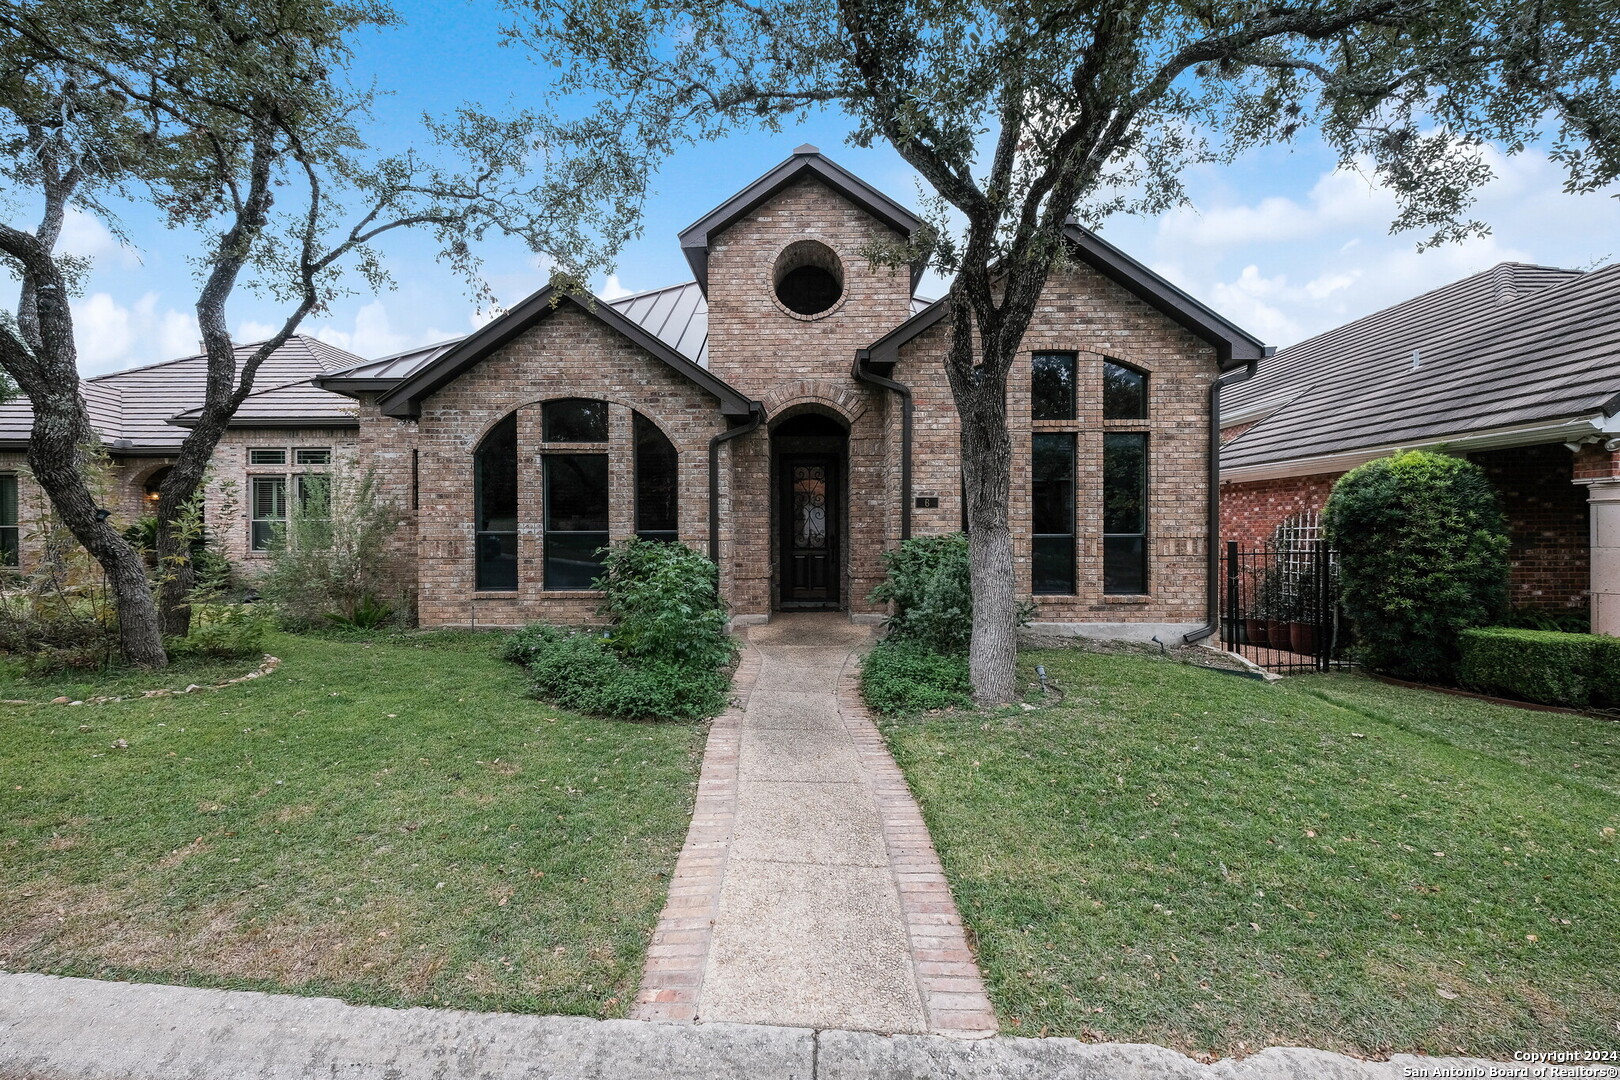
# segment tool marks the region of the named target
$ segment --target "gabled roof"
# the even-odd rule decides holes
[[[912,212],[821,154],[817,147],[807,144],[795,149],[794,154],[678,234],[682,250],[693,270],[699,287],[706,293],[709,249],[710,240],[783,189],[803,178],[813,178],[908,238],[923,223]],[[925,265],[920,261],[912,265],[912,288],[916,287]]]
[[[1505,264],[1297,345],[1277,355],[1279,371],[1269,381],[1273,397],[1299,372],[1292,394],[1224,449],[1222,468],[1262,467],[1397,446],[1431,445],[1509,429],[1500,445],[1512,445],[1512,428],[1611,415],[1620,410],[1620,264],[1589,273]]]
[[[751,403],[734,389],[612,306],[593,297],[582,299],[549,286],[539,290],[500,317],[416,367],[414,371],[379,400],[382,413],[404,419],[418,415],[421,401],[493,352],[557,310],[563,303],[572,305],[611,328],[719,400],[721,412],[726,415],[748,415]]]
[[[1269,354],[1268,347],[1129,256],[1082,227],[1072,223],[1065,228],[1065,235],[1072,243],[1075,256],[1215,347],[1222,370],[1236,369]],[[903,323],[862,351],[863,358],[874,364],[894,364],[901,347],[944,318],[948,311],[948,296],[919,309]]]
[[[1078,224],[1071,222],[1065,228],[1065,236],[1073,243],[1075,253],[1080,260],[1149,304],[1216,348],[1221,368],[1230,370],[1264,358],[1271,350],[1260,341],[1119,249]]]
[[[98,376],[80,383],[92,423],[112,453],[175,453],[188,433],[170,421],[201,407],[205,396],[207,356],[199,354]],[[248,402],[295,383],[308,384],[313,377],[361,362],[358,356],[307,335],[294,335],[261,363],[254,380],[258,389]],[[20,396],[0,405],[0,443],[27,443],[32,423],[32,409],[26,398]],[[297,416],[353,406],[338,396],[308,386],[303,403],[305,411]],[[261,342],[235,346],[239,365],[260,346]]]

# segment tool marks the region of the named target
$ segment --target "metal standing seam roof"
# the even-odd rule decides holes
[[[1223,468],[1261,465],[1403,444],[1431,443],[1484,430],[1615,412],[1620,406],[1620,264],[1589,273],[1505,264],[1285,350],[1258,397],[1253,390],[1222,407],[1226,416],[1289,396],[1224,449]]]
[[[206,356],[201,354],[97,376],[80,383],[92,423],[113,452],[175,453],[188,434],[170,421],[201,406],[205,395]],[[307,335],[294,335],[260,365],[254,384],[264,388],[247,400],[265,398],[292,384],[308,384],[313,377],[354,365],[362,358]],[[27,444],[32,422],[32,409],[26,398],[19,397],[0,405],[0,442]],[[310,387],[318,398],[299,390],[297,418],[318,411],[325,416],[335,409],[353,409],[343,397]],[[241,362],[263,342],[238,345],[235,352]]]

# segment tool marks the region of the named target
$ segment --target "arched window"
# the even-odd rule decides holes
[[[677,539],[678,519],[678,456],[675,448],[659,427],[638,412],[633,415],[635,450],[636,535],[645,539],[671,541]]]
[[[475,567],[476,589],[488,591],[516,591],[518,583],[517,421],[515,412],[498,423],[487,434],[475,453]]]
[[[1145,373],[1115,361],[1104,360],[1103,369],[1103,415],[1106,420],[1127,420],[1144,419],[1148,418],[1147,377]]]

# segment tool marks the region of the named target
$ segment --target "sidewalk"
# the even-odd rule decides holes
[[[995,1033],[996,1021],[921,814],[856,692],[856,658],[871,632],[837,613],[780,616],[767,625],[749,628],[737,680],[739,706],[716,720],[709,736],[692,825],[652,945],[633,1016],[645,1020],[687,1020],[980,1037]]]
[[[0,973],[0,1078],[7,1080],[652,1080],[1256,1080],[1391,1080],[1441,1066],[1486,1066],[1484,1062],[1402,1056],[1374,1064],[1313,1050],[1271,1049],[1248,1058],[1204,1066],[1162,1047],[1125,1044],[1087,1044],[1065,1039],[959,1039],[936,1036],[900,1036],[735,1024],[660,1023],[351,1006],[327,999]]]

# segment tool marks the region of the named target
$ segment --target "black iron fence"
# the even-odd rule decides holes
[[[1236,541],[1227,542],[1222,557],[1223,603],[1222,643],[1230,650],[1269,670],[1280,672],[1324,671],[1348,666],[1349,627],[1339,608],[1337,553],[1322,539],[1300,539],[1248,551],[1241,551]]]

